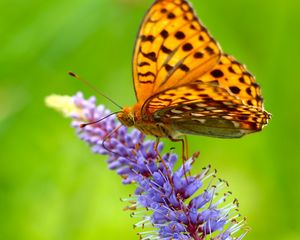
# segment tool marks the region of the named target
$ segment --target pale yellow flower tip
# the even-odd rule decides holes
[[[64,116],[69,117],[73,114],[75,113],[79,115],[82,115],[82,113],[81,109],[77,108],[72,97],[53,94],[53,95],[48,96],[45,98],[45,102],[47,106],[56,110],[64,114]]]

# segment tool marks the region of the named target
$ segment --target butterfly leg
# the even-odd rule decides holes
[[[164,126],[158,123],[157,126],[165,135],[167,137],[173,142],[181,142],[182,146],[182,155],[183,169],[186,180],[187,180],[187,176],[186,172],[185,163],[188,158],[188,151],[187,136],[186,138],[185,134],[183,138],[174,138],[164,127]]]
[[[188,159],[189,157],[188,141],[188,139],[186,135],[182,136],[184,137],[184,145],[182,147],[182,155],[185,150],[185,159]]]
[[[188,158],[188,150],[187,137],[185,136],[182,138],[177,139],[172,137],[173,136],[168,136],[169,139],[173,142],[181,142],[182,148],[182,164],[185,177],[185,178],[188,182],[187,178],[187,174],[185,166],[185,163]]]
[[[172,183],[172,180],[169,167],[167,165],[161,156],[158,150],[158,146],[160,139],[159,137],[156,137],[155,146],[154,144],[154,149],[160,162],[161,162],[163,166],[166,170],[169,181]]]

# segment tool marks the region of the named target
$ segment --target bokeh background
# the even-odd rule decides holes
[[[34,0],[0,0],[0,198],[0,239],[11,240],[53,240],[139,239],[132,225],[138,220],[129,218],[129,213],[121,210],[126,204],[120,201],[120,197],[125,197],[133,191],[133,186],[123,186],[115,173],[107,170],[105,158],[93,155],[88,147],[76,137],[69,121],[44,105],[44,97],[53,93],[72,95],[80,90],[87,96],[95,94],[91,89],[66,75],[68,70],[74,71],[92,83],[121,105],[131,105],[135,103],[131,74],[131,60],[135,36],[142,17],[152,1],[148,0],[59,0],[44,1]],[[247,218],[252,230],[245,239],[254,240],[300,240],[300,183],[299,179],[300,173],[300,120],[299,92],[300,86],[300,22],[299,18],[300,1],[294,0],[242,0],[210,1],[192,0],[201,19],[226,52],[232,54],[242,62],[247,64],[248,69],[255,75],[263,90],[266,108],[274,116],[264,131],[236,140],[224,140],[201,137],[189,137],[191,151],[201,150],[201,156],[195,166],[196,170],[209,163],[218,169],[219,176],[228,180],[231,189],[240,202],[240,211]],[[104,103],[114,111],[115,107],[100,97],[98,103]]]

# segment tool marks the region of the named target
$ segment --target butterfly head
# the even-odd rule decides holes
[[[134,125],[135,123],[134,119],[134,115],[131,107],[125,107],[122,111],[117,114],[117,117],[122,124],[128,127],[130,127]]]

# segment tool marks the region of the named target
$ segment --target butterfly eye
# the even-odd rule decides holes
[[[122,124],[128,127],[130,127],[134,125],[134,116],[129,112],[125,110],[127,109],[124,109],[124,111],[118,113],[117,116],[117,117]]]

